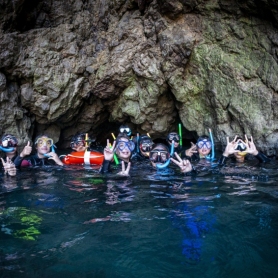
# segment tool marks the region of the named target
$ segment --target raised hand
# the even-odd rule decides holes
[[[7,157],[7,161],[5,162],[3,158],[1,158],[3,166],[4,167],[5,173],[9,174],[11,176],[15,176],[16,174],[16,168],[14,164],[9,157]]]
[[[251,135],[250,139],[251,137],[251,141],[248,140],[247,135],[245,135],[246,143],[247,144],[245,144],[247,148],[246,152],[253,155],[257,155],[258,154],[258,150],[257,150],[255,145],[253,141],[253,137]]]
[[[20,158],[21,156],[22,158],[31,154],[32,150],[32,148],[30,144],[30,141],[28,141],[27,145],[26,145],[20,154]]]
[[[177,159],[176,161],[174,158],[170,158],[172,162],[173,162],[180,167],[180,169],[182,173],[186,173],[192,171],[192,166],[189,160],[182,160],[179,155],[175,152],[175,155]]]
[[[191,147],[185,151],[186,156],[191,157],[193,154],[199,152],[197,150],[197,146],[193,143],[191,141]]]
[[[229,141],[229,137],[227,137],[227,144],[225,150],[223,154],[223,156],[227,157],[231,154],[233,154],[241,151],[237,150],[235,150],[235,147],[237,143],[236,138],[237,140],[237,134],[234,139],[234,141],[233,139],[230,143]]]
[[[56,164],[61,165],[59,166],[63,166],[63,163],[58,156],[57,153],[53,152],[49,152],[48,154],[47,152],[48,159],[54,160]]]
[[[113,159],[114,151],[116,145],[116,141],[114,141],[112,147],[110,145],[109,139],[107,139],[107,145],[104,150],[104,159],[107,160],[111,161]]]
[[[122,162],[122,172],[121,170],[118,174],[117,172],[117,175],[128,176],[129,174],[130,169],[131,165],[131,164],[129,161],[125,170],[125,164],[123,160]]]

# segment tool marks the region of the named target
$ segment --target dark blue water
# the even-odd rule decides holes
[[[119,177],[113,174],[106,176],[99,174],[97,170],[90,167],[76,166],[60,168],[27,169],[18,174],[16,178],[1,176],[0,201],[0,277],[238,277],[278,277],[278,185],[277,163],[272,163],[263,167],[248,165],[226,167],[220,170],[214,170],[207,165],[199,165],[200,174],[196,176],[184,176],[174,167],[168,171],[156,172],[147,167],[133,167],[128,178]]]

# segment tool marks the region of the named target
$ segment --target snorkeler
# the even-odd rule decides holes
[[[175,151],[175,156],[178,160],[173,159],[170,152],[168,147],[161,143],[157,143],[159,144],[154,145],[150,153],[150,161],[152,166],[158,169],[162,169],[167,167],[168,166],[170,161],[174,163],[179,166],[182,172],[185,173],[191,172],[193,168],[192,167],[190,161],[185,159],[183,161]],[[171,143],[174,144],[174,143],[175,142]]]
[[[83,152],[89,149],[90,149],[90,144],[93,142],[95,142],[95,140],[93,140],[89,137],[86,138],[86,133],[78,133],[72,137],[70,145],[71,149],[78,152]]]
[[[227,159],[230,155],[234,155],[236,161],[239,162],[244,162],[246,155],[250,154],[257,158],[260,162],[265,163],[270,161],[270,160],[266,155],[261,152],[258,151],[253,141],[253,137],[251,135],[250,140],[250,142],[245,134],[245,141],[240,138],[237,136],[230,142],[228,136],[227,139],[227,144],[225,150],[222,155],[222,156],[219,161],[219,165],[223,165],[225,164]]]
[[[0,148],[5,154],[4,158],[1,158],[2,164],[6,173],[12,176],[16,175],[16,168],[14,163],[14,159],[15,161],[17,155],[17,151],[18,141],[16,137],[10,134],[5,134],[1,139],[1,143]]]
[[[212,147],[212,142],[209,136],[203,135],[198,138],[196,145],[191,142],[191,148],[187,149],[185,152],[185,157],[191,161],[196,161],[205,158],[207,158],[210,153],[211,153]]]
[[[136,151],[133,156],[132,154],[132,159],[137,158],[135,159],[140,160],[149,159],[150,152],[154,144],[154,143],[151,138],[147,135],[143,135],[139,136],[138,134],[138,140],[136,144]]]
[[[124,124],[120,126],[119,129],[119,134],[124,134],[128,136],[129,137],[131,136],[132,132],[129,126],[125,124]]]
[[[115,161],[114,155],[116,155],[117,162],[118,160],[122,165],[122,171],[117,174],[123,175],[127,175],[129,174],[130,166],[130,159],[133,149],[134,151],[135,146],[134,142],[130,140],[128,136],[124,133],[120,133],[117,137],[112,146],[111,147],[108,139],[107,141],[107,145],[105,149],[104,150],[104,160],[100,170],[101,173],[107,173],[111,171],[110,169],[111,163],[114,158]]]
[[[35,166],[54,165],[58,165],[63,166],[62,162],[59,158],[57,154],[54,149],[54,145],[53,140],[46,135],[40,135],[36,137],[35,142],[35,147],[37,151],[38,152],[34,155],[29,156],[24,153],[22,153],[18,156],[16,158],[14,162],[16,167],[25,166]]]
[[[16,159],[18,151],[17,153],[17,151],[18,141],[16,137],[12,135],[9,134],[5,135],[4,135],[1,140],[1,151],[2,149],[5,153],[7,158],[8,157],[13,161]],[[31,148],[30,143],[29,140],[26,146],[25,146],[20,154],[22,157],[28,155],[30,155],[32,151],[32,146]]]
[[[161,143],[158,143],[154,145],[150,152],[149,158],[152,166],[155,167],[157,167],[157,165],[162,165],[168,161],[169,159],[170,161],[170,155],[169,148],[165,145]]]
[[[180,155],[182,151],[182,147],[180,145],[180,135],[176,132],[170,132],[167,136],[167,142],[169,147],[171,147],[172,142],[174,141],[174,152],[178,153]]]

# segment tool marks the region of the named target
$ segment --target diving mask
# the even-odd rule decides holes
[[[2,142],[1,143],[2,147],[6,148],[9,147],[16,147],[18,145],[18,141],[17,141],[16,137],[15,137],[11,135],[7,135],[2,138]]]
[[[140,150],[143,152],[150,152],[151,149],[154,143],[152,142],[144,142],[140,144]]]
[[[120,127],[119,129],[120,133],[126,133],[128,136],[131,135],[131,129],[128,127]]]
[[[53,146],[53,139],[45,137],[41,137],[40,139],[39,137],[35,143],[35,145],[39,146],[37,147],[43,147],[41,146],[45,145],[49,147]]]
[[[238,141],[234,148],[236,150],[237,150],[241,151],[236,153],[241,156],[245,156],[247,154],[246,150],[247,148],[245,144],[241,141]]]
[[[205,140],[201,140],[196,143],[198,144],[196,144],[199,149],[203,148],[204,147],[208,148],[206,149],[210,149],[212,148],[212,144],[210,140],[204,139]]]
[[[117,148],[121,151],[122,151],[126,148],[128,148],[130,151],[131,152],[134,150],[135,146],[134,142],[132,141],[118,141]]]
[[[170,133],[168,136],[168,141],[172,142],[174,139],[175,142],[179,142],[180,140],[180,136],[176,133]]]
[[[155,163],[164,163],[168,160],[170,155],[168,151],[163,150],[159,149],[156,149],[150,152],[150,156],[149,156],[151,161]]]

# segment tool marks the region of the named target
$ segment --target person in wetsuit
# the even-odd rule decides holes
[[[131,129],[128,125],[124,124],[120,126],[119,129],[119,134],[124,134],[130,138],[130,137],[132,133]]]
[[[104,160],[100,170],[101,173],[106,173],[111,172],[110,166],[114,157],[114,155],[116,155],[118,160],[122,165],[122,170],[117,174],[122,175],[127,175],[129,174],[130,166],[130,160],[133,149],[134,150],[135,146],[134,142],[130,140],[128,136],[124,133],[120,133],[117,137],[112,146],[111,147],[108,139],[107,141],[107,145],[104,150]]]
[[[70,146],[73,151],[81,152],[85,152],[87,150],[91,150],[91,144],[96,141],[94,140],[96,139],[92,139],[89,137],[86,138],[86,133],[78,133],[74,135],[71,140]]]
[[[191,161],[197,161],[201,159],[206,158],[208,157],[212,149],[212,143],[210,137],[205,135],[203,135],[198,138],[196,145],[192,143],[191,144],[191,148],[187,149],[185,152],[185,158]]]
[[[246,157],[250,155],[254,156],[255,158],[259,160],[259,162],[264,163],[269,162],[270,160],[266,155],[261,152],[258,151],[253,141],[253,137],[251,136],[249,141],[246,135],[245,136],[245,141],[240,138],[237,136],[230,142],[228,136],[227,139],[227,144],[224,152],[219,160],[219,165],[224,165],[229,157],[233,155],[237,163],[238,162],[244,162]]]
[[[174,152],[178,153],[180,157],[181,155],[182,157],[182,147],[180,145],[180,137],[178,133],[176,132],[170,132],[167,136],[167,143],[170,149],[171,146],[173,141],[174,141]]]
[[[17,151],[18,141],[16,137],[10,134],[6,134],[2,136],[0,146],[1,150],[5,153],[5,156],[2,158],[1,159],[3,167],[5,171],[8,175],[15,176],[16,174],[16,168],[14,163],[14,159],[15,161],[17,155]]]
[[[165,145],[161,143],[159,143],[154,145],[150,153],[150,157],[151,165],[156,168],[164,168],[162,167],[167,165],[167,167],[170,160],[179,167],[182,173],[188,173],[194,171],[193,167],[188,159],[182,159],[179,155],[179,154],[175,152],[175,155],[176,159],[172,158],[170,154],[169,148]]]
[[[50,138],[46,135],[40,135],[36,137],[35,142],[35,147],[37,151],[36,154],[32,155],[29,156],[24,153],[22,153],[18,156],[16,158],[14,162],[16,167],[25,166],[35,166],[54,165],[58,165],[63,166],[62,162],[59,158],[57,154],[54,150],[54,146],[53,139]]]
[[[149,159],[150,152],[154,144],[154,143],[151,138],[147,135],[140,135],[138,141],[136,144],[135,152],[132,155],[132,160],[137,159],[135,160],[141,161],[147,159]]]

